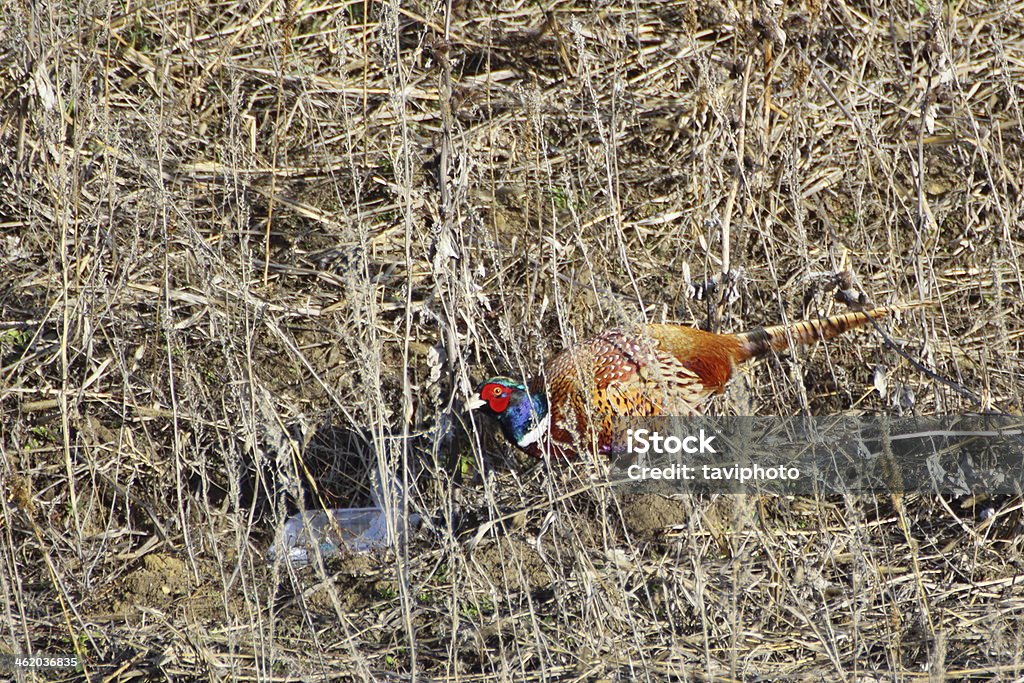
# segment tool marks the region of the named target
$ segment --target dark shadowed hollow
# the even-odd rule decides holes
[[[557,350],[611,326],[674,320],[725,333],[838,313],[856,306],[931,300],[935,305],[746,366],[709,408],[718,415],[945,415],[987,411],[1019,415],[1024,405],[1024,144],[1024,5],[1018,2],[474,2],[0,2],[0,653],[77,657],[78,668],[0,671],[23,680],[395,681],[1018,680],[1024,675],[1024,531],[1020,496],[854,495],[617,495],[602,484],[596,462],[534,463],[460,409],[472,385],[495,374],[528,380]],[[410,486],[405,505],[428,521],[406,544],[295,569],[265,558],[275,534],[295,510],[369,506],[376,471]]]

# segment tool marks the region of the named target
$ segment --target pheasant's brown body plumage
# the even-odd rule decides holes
[[[583,451],[600,452],[610,448],[616,418],[668,415],[693,415],[701,412],[709,396],[723,391],[737,365],[749,359],[798,344],[828,339],[912,305],[877,308],[783,326],[759,328],[741,334],[716,334],[680,325],[647,324],[609,330],[562,351],[546,364],[543,375],[534,380],[530,388],[531,396],[546,395],[550,419],[546,439],[516,437],[521,433],[506,427],[506,434],[524,450],[538,456],[546,446],[553,454],[568,457]],[[507,397],[498,405],[484,389],[494,389],[502,377],[483,384],[475,406],[485,406],[500,419],[509,404]]]

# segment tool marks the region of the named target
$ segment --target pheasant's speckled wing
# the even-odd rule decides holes
[[[546,367],[546,383],[552,411],[551,438],[560,449],[567,452],[589,452],[614,450],[615,418],[667,415],[685,415],[697,413],[713,389],[708,387],[699,373],[664,347],[662,342],[646,333],[648,327],[611,330],[586,340],[553,358]]]

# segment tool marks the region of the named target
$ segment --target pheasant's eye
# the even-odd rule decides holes
[[[494,397],[498,397],[502,395],[503,393],[503,389],[499,386],[495,385],[492,390],[492,393]]]

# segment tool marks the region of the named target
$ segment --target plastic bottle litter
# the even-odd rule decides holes
[[[295,566],[302,566],[311,563],[317,549],[323,560],[342,553],[359,554],[390,546],[393,535],[389,532],[387,515],[382,503],[386,494],[392,505],[392,510],[396,513],[405,507],[406,494],[403,485],[393,477],[381,476],[377,470],[371,474],[371,495],[375,507],[341,508],[322,510],[308,510],[289,517],[278,537],[267,553],[267,562],[274,562],[279,557]],[[418,529],[422,519],[419,514],[410,513],[404,523],[397,513],[394,526],[401,542],[405,542],[404,531]]]
[[[293,515],[286,521],[280,536],[268,552],[268,562],[276,561],[279,553],[294,566],[301,566],[313,562],[312,553],[318,548],[322,558],[326,559],[341,553],[359,554],[390,545],[385,510],[375,507],[360,508],[344,508],[303,512]],[[415,528],[420,523],[419,514],[410,514],[408,527]]]

